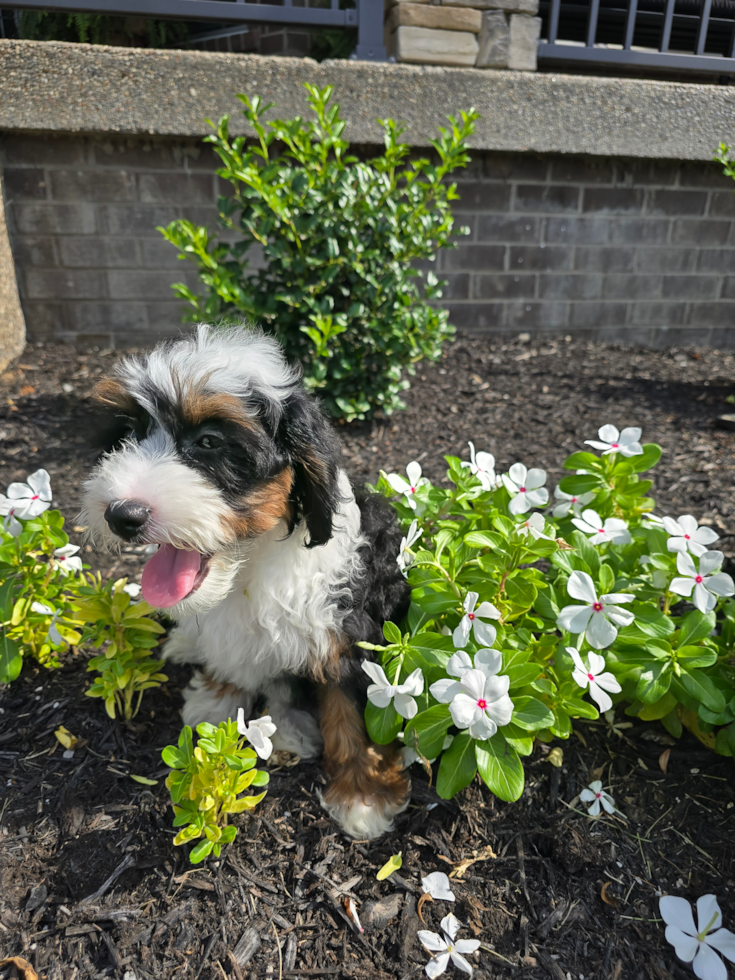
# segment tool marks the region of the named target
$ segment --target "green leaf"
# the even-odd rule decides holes
[[[387,620],[383,625],[383,634],[389,644],[400,644],[402,640],[402,635],[400,629],[393,623]]]
[[[682,669],[680,680],[688,694],[698,702],[702,703],[712,712],[719,713],[724,710],[726,702],[725,698],[707,675],[698,670],[688,670]]]
[[[477,770],[477,765],[475,755],[475,742],[466,731],[462,731],[454,739],[451,746],[443,753],[437,778],[437,793],[443,799],[451,799],[471,782]]]
[[[646,664],[640,675],[636,690],[636,697],[641,701],[647,704],[652,704],[657,702],[668,692],[673,674],[671,662],[661,661]]]
[[[626,460],[632,467],[635,473],[645,472],[656,465],[660,459],[662,454],[662,448],[658,445],[654,443],[642,444],[643,454],[641,455],[630,457]]]
[[[563,478],[559,484],[560,489],[566,493],[576,496],[600,488],[600,477],[592,474],[581,474]]]
[[[716,623],[716,615],[714,611],[704,615],[698,610],[694,610],[686,616],[680,627],[678,638],[678,646],[693,645],[706,638],[714,631]]]
[[[501,732],[497,732],[493,737],[485,741],[475,743],[477,767],[483,780],[490,790],[500,799],[506,802],[512,802],[519,799],[524,790],[524,775],[523,766],[517,753],[507,742]]]
[[[564,469],[585,469],[587,470],[592,469],[599,470],[601,465],[599,457],[590,452],[584,451],[579,451],[570,455],[565,461],[563,465]]]
[[[524,730],[531,731],[547,727],[553,724],[554,720],[553,712],[537,698],[526,696],[513,698],[514,709],[511,722]]]
[[[465,544],[473,548],[489,548],[494,550],[503,540],[495,533],[484,531],[473,531],[466,534],[463,539]]]
[[[189,859],[192,864],[197,864],[204,860],[210,853],[214,845],[212,840],[202,840],[190,851]]]
[[[368,700],[365,711],[365,717],[367,730],[370,737],[376,744],[389,744],[395,739],[403,724],[403,720],[392,704],[385,708],[378,708]]]
[[[587,536],[577,529],[571,534],[572,543],[582,558],[590,568],[590,572],[593,577],[597,577],[600,567],[600,561],[598,551],[590,542]],[[608,591],[601,586],[601,591]]]
[[[23,661],[19,644],[10,638],[4,630],[0,632],[0,683],[7,684],[17,679],[20,673]]]
[[[534,603],[538,593],[532,582],[524,578],[522,572],[508,578],[505,587],[505,592],[508,600],[520,609],[529,609]]]
[[[418,739],[418,749],[422,755],[428,759],[434,759],[440,754],[445,737],[452,721],[448,705],[438,704],[416,715],[406,726],[404,737],[404,745],[415,748]]]

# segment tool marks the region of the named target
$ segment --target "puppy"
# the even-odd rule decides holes
[[[330,781],[322,802],[347,835],[373,839],[392,828],[395,815],[407,807],[408,788],[397,747],[372,744],[363,725],[368,679],[360,664],[370,654],[355,645],[358,640],[381,643],[384,620],[399,621],[408,608],[409,590],[395,563],[401,535],[390,508],[378,496],[356,493],[340,465],[340,443],[315,400],[302,389],[299,371],[288,365],[276,340],[252,329],[199,327],[194,335],[161,344],[146,356],[126,358],[96,389],[96,399],[106,416],[106,451],[85,485],[83,520],[94,543],[111,546],[124,542],[159,546],[142,573],[143,597],[178,623],[165,648],[166,657],[200,666],[184,694],[184,723],[218,723],[244,709],[246,719],[269,713],[277,727],[273,745],[310,759],[322,755]]]

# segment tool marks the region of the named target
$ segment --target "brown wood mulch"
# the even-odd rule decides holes
[[[161,692],[149,695],[130,726],[109,720],[98,702],[85,698],[84,653],[52,673],[28,665],[18,681],[0,694],[0,957],[23,957],[30,966],[0,965],[0,978],[167,980],[255,977],[420,978],[428,958],[415,937],[419,928],[434,929],[450,910],[464,923],[461,937],[481,939],[474,977],[568,980],[682,980],[693,973],[677,963],[658,916],[657,894],[717,895],[728,927],[735,928],[733,857],[735,784],[732,762],[709,753],[688,735],[675,744],[659,726],[638,723],[611,733],[605,723],[579,723],[563,748],[562,768],[549,763],[549,747],[538,746],[526,765],[527,788],[517,804],[499,803],[476,782],[451,802],[439,801],[421,769],[413,767],[413,805],[397,820],[395,832],[376,842],[353,842],[340,834],[318,805],[324,778],[318,764],[272,765],[269,793],[252,818],[238,818],[239,836],[218,861],[193,869],[174,846],[160,749],[179,734],[180,691],[188,672],[175,667]],[[693,513],[713,524],[730,559],[735,554],[735,434],[714,427],[735,388],[734,354],[701,349],[651,352],[576,341],[506,342],[463,337],[450,347],[440,365],[420,368],[403,413],[373,423],[341,427],[348,470],[356,480],[374,479],[379,467],[400,472],[410,459],[420,459],[426,475],[441,482],[445,452],[467,457],[466,439],[495,454],[502,469],[517,460],[547,468],[554,483],[564,457],[605,423],[638,424],[666,450],[655,477],[660,513]],[[37,344],[0,381],[0,488],[43,465],[50,471],[56,502],[72,525],[92,456],[85,447],[90,421],[89,390],[117,355]],[[593,778],[603,779],[627,819],[589,820],[576,797]],[[436,870],[451,871],[456,903],[426,902],[417,916],[422,876]],[[139,575],[143,559],[136,551],[113,557],[87,552],[84,559],[105,573]],[[84,743],[66,760],[53,732],[62,724]],[[375,872],[398,850],[404,856],[401,870],[379,883]],[[357,933],[343,901],[356,900],[365,933]],[[159,780],[150,788],[131,780],[132,773]]]

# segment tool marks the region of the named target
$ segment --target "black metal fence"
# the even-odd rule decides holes
[[[387,61],[383,38],[384,0],[355,0],[355,7],[341,8],[338,0],[326,0],[329,6],[306,6],[303,0],[281,0],[281,2],[255,3],[242,0],[20,0],[8,3],[3,0],[2,7],[7,9],[63,11],[122,16],[132,16],[226,25],[222,30],[228,32],[240,25],[257,24],[271,24],[329,28],[357,28],[357,44],[354,55],[358,60]]]
[[[673,73],[735,74],[735,0],[596,0],[542,0],[541,11],[544,20],[538,60],[542,67],[601,67],[639,69],[648,75],[650,68]]]

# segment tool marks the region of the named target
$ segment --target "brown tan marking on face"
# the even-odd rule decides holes
[[[226,394],[207,392],[200,387],[194,388],[190,386],[185,389],[178,386],[178,402],[185,420],[192,425],[197,425],[210,420],[222,420],[234,422],[251,431],[259,427],[255,419],[247,415],[241,402],[237,397]]]
[[[400,752],[396,743],[382,746],[374,744],[367,735],[363,713],[354,702],[336,684],[326,684],[319,691],[321,729],[324,741],[324,765],[332,781],[324,795],[325,802],[344,809],[357,802],[376,807],[381,815],[388,806],[393,813],[403,805],[411,786],[402,769]]]
[[[104,378],[95,385],[92,394],[93,399],[99,403],[128,415],[132,415],[140,411],[140,406],[122,383],[112,378]]]
[[[259,536],[276,527],[281,520],[290,520],[292,516],[292,508],[290,497],[294,477],[292,467],[287,467],[273,478],[260,484],[238,501],[233,508],[233,512],[224,519],[226,530],[239,539]]]

